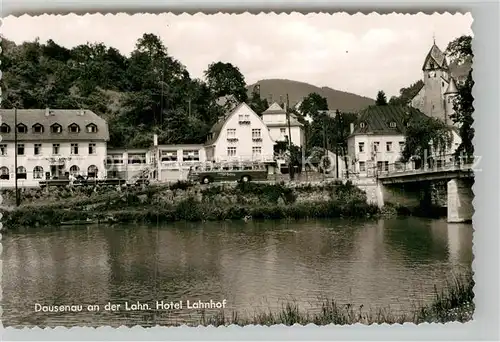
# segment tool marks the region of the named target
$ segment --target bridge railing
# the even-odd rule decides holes
[[[407,163],[398,162],[389,164],[382,162],[368,169],[367,172],[368,176],[375,177],[384,177],[402,174],[426,173],[446,171],[469,170],[473,167],[474,163],[473,161],[466,158],[455,158],[455,156],[450,154],[451,155],[441,155],[434,158],[428,158],[427,162],[421,161],[411,161]]]

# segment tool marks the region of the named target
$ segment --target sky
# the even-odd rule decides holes
[[[32,41],[38,37],[42,43],[50,39],[63,46],[70,48],[81,44],[101,42],[116,48],[127,56],[133,50],[138,39],[145,33],[157,34],[167,47],[170,54],[184,64],[193,78],[203,78],[203,73],[210,63],[219,61],[231,63],[239,68],[249,85],[261,79],[278,78],[294,80],[332,88],[374,98],[379,90],[384,90],[388,97],[399,94],[399,89],[407,86],[422,78],[422,64],[435,38],[437,45],[444,51],[450,41],[464,34],[473,35],[471,28],[473,20],[471,14],[419,14],[415,15],[391,14],[387,15],[369,14],[350,15],[345,13],[332,14],[267,14],[253,15],[247,14],[188,15],[161,14],[73,15],[45,15],[34,17],[24,15],[18,18],[10,16],[3,19],[2,32],[4,37],[17,43]]]

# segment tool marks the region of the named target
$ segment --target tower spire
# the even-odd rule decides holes
[[[433,45],[436,45],[435,37],[435,33],[433,30]]]

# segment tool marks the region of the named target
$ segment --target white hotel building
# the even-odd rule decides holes
[[[13,187],[15,183],[15,172],[17,172],[18,183],[19,187],[39,186],[39,181],[49,178],[65,176],[70,174],[101,178],[105,177],[106,144],[109,139],[108,123],[90,110],[66,110],[48,109],[17,109],[17,127],[15,123],[15,113],[13,109],[1,109],[0,136],[0,187]],[[17,149],[17,171],[15,167],[15,157]],[[17,130],[17,146],[15,146],[15,134]]]

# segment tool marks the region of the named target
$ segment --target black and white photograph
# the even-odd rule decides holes
[[[296,13],[286,14],[77,14],[5,17],[2,24],[1,45],[0,174],[2,254],[2,326],[20,328],[169,326],[326,325],[469,322],[474,314],[473,242],[474,180],[482,165],[474,145],[472,18],[471,13],[398,14]]]

